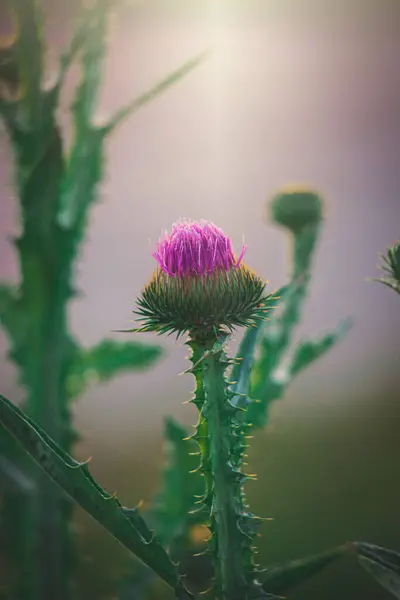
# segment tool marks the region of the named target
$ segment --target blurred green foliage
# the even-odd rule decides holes
[[[92,348],[82,348],[69,331],[68,304],[76,294],[74,283],[74,265],[85,237],[89,212],[97,198],[97,189],[103,175],[104,151],[107,138],[124,119],[174,84],[200,63],[202,56],[193,59],[117,112],[103,127],[95,126],[93,119],[102,80],[107,44],[107,27],[112,4],[107,0],[96,0],[82,10],[69,46],[63,55],[53,85],[45,89],[45,59],[44,18],[40,1],[35,0],[14,0],[7,3],[15,24],[15,37],[9,45],[0,49],[0,113],[14,153],[15,179],[22,233],[13,241],[20,268],[20,279],[16,284],[0,284],[0,318],[9,342],[9,357],[18,368],[20,380],[26,391],[24,409],[52,438],[63,450],[71,451],[78,435],[73,426],[70,400],[82,395],[90,385],[108,380],[123,371],[149,367],[161,356],[160,348],[132,341],[125,343],[104,339]],[[71,527],[72,507],[54,484],[24,456],[3,430],[0,440],[0,477],[5,491],[2,506],[3,521],[20,523],[10,534],[9,545],[13,580],[10,584],[13,596],[18,600],[68,600],[75,595],[72,576],[76,555]],[[67,72],[74,62],[80,63],[81,75],[72,106],[74,137],[68,150],[59,122],[58,108]],[[28,489],[20,485],[20,496],[15,502],[15,487],[25,480],[29,481]]]

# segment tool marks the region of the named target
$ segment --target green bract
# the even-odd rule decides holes
[[[171,277],[159,268],[138,299],[135,313],[139,315],[138,321],[142,323],[138,331],[151,331],[159,333],[175,333],[181,335],[187,332],[194,337],[223,329],[230,331],[239,326],[250,326],[265,315],[265,302],[268,297],[264,293],[266,283],[244,265],[226,270],[222,269],[200,275],[192,275],[185,277]]]

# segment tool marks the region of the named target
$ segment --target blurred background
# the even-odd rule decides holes
[[[131,326],[133,303],[155,267],[150,253],[161,232],[180,217],[211,219],[232,237],[237,250],[245,237],[248,264],[269,281],[271,291],[288,281],[290,250],[285,234],[268,223],[267,200],[285,183],[305,183],[314,186],[325,197],[326,219],[316,257],[311,291],[298,337],[317,334],[351,314],[356,323],[348,338],[298,378],[284,400],[273,407],[269,430],[256,436],[251,453],[251,468],[260,478],[247,487],[254,511],[275,519],[265,524],[259,543],[263,563],[295,558],[350,540],[363,540],[400,549],[400,439],[399,432],[400,408],[400,316],[398,296],[383,286],[365,281],[377,273],[378,253],[400,236],[400,3],[396,0],[181,0],[118,1],[110,30],[108,64],[98,116],[99,122],[190,57],[208,48],[212,51],[206,62],[173,88],[130,118],[109,140],[105,178],[98,203],[92,211],[88,237],[79,262],[77,278],[82,295],[71,304],[70,317],[74,333],[85,344],[93,344],[105,336],[121,337],[110,331]],[[121,376],[112,384],[94,389],[75,405],[76,425],[82,436],[76,452],[82,460],[92,455],[92,473],[108,491],[116,490],[124,505],[151,500],[160,483],[163,417],[170,413],[188,426],[197,419],[192,407],[182,405],[194,388],[190,376],[177,377],[186,367],[187,347],[170,339],[160,339],[166,353],[153,372]],[[84,556],[80,569],[82,598],[104,600],[114,597],[116,581],[129,565],[127,553],[77,509],[77,529]],[[343,561],[298,590],[296,599],[384,600],[391,597],[350,561]],[[17,266],[9,238],[18,232],[18,216],[14,197],[12,155],[4,132],[0,134],[0,279],[17,279]],[[80,1],[46,0],[45,5],[49,51],[49,79],[59,53],[69,36]],[[6,362],[7,339],[0,333],[1,392],[15,401],[24,398],[13,367]],[[68,110],[78,73],[72,69],[60,115],[67,140],[71,135]],[[0,12],[1,33],[7,36],[9,24]]]

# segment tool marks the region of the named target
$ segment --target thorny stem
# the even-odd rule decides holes
[[[201,408],[200,423],[204,422],[204,430],[207,434],[208,461],[207,466],[210,472],[206,479],[210,489],[206,489],[205,504],[209,500],[211,510],[210,527],[212,535],[210,548],[213,556],[215,579],[215,587],[214,592],[216,600],[245,600],[251,598],[263,598],[263,592],[254,580],[255,570],[252,560],[252,539],[255,532],[254,523],[260,519],[246,512],[244,505],[243,483],[247,476],[240,472],[240,456],[242,448],[242,442],[236,431],[242,428],[235,415],[240,411],[230,403],[230,399],[234,394],[230,390],[224,375],[228,363],[223,348],[216,349],[215,338],[196,348],[196,344],[191,342],[195,354],[202,353],[200,377],[204,392],[204,402]],[[195,367],[194,372],[198,378]]]
[[[230,423],[226,413],[225,383],[220,362],[220,356],[212,354],[204,360],[203,374],[208,404],[207,415],[209,428],[213,490],[212,519],[214,523],[214,533],[217,539],[216,576],[221,588],[222,597],[238,600],[243,597],[243,591],[246,585],[246,580],[241,561],[241,549],[239,532],[237,528],[237,511],[236,502],[231,491],[231,487],[234,482],[230,458],[229,438],[230,434]]]

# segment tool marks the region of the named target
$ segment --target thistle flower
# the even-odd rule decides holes
[[[245,266],[242,262],[245,251],[244,245],[238,258],[234,254],[231,241],[220,228],[207,221],[194,222],[182,220],[174,224],[170,235],[166,232],[159,242],[156,250],[153,254],[158,266],[151,280],[144,289],[137,303],[138,320],[143,324],[138,331],[154,331],[158,333],[175,333],[179,335],[188,332],[195,337],[217,332],[222,329],[230,331],[237,326],[248,326],[254,324],[255,320],[263,316],[265,283]]]

